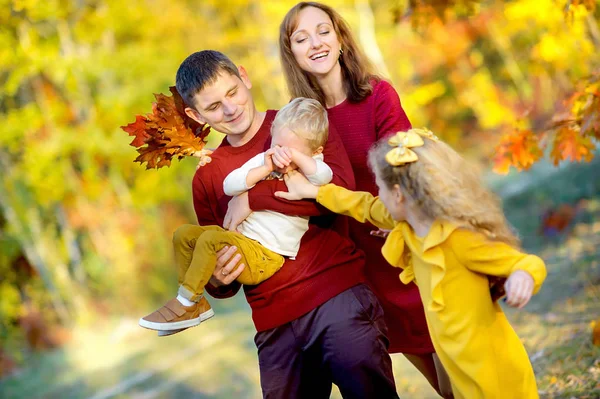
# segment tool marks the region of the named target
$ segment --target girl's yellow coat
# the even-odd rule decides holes
[[[484,398],[519,399],[538,398],[534,374],[525,349],[497,303],[492,302],[487,275],[507,277],[514,271],[523,270],[531,274],[535,283],[534,293],[538,291],[547,274],[543,261],[536,256],[524,254],[503,243],[487,240],[482,234],[461,228],[447,222],[435,221],[426,237],[418,237],[406,222],[395,222],[379,198],[365,192],[353,192],[331,184],[320,187],[317,198],[318,202],[336,213],[347,215],[361,222],[368,221],[380,228],[392,229],[382,249],[382,253],[392,266],[403,268],[399,278],[405,283],[415,280],[418,286],[425,309],[428,325],[436,351],[450,377],[455,397],[470,399]]]

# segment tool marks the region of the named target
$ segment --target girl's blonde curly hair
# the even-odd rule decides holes
[[[503,242],[517,248],[520,242],[510,226],[503,213],[500,199],[484,186],[477,170],[449,146],[442,142],[423,137],[424,146],[411,148],[418,156],[417,161],[399,166],[392,166],[385,159],[386,154],[393,148],[388,142],[389,137],[379,141],[369,150],[369,164],[374,173],[391,189],[397,184],[410,202],[426,215],[434,220],[444,220],[483,234],[492,240]]]

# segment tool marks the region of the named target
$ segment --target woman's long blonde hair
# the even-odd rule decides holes
[[[417,207],[426,216],[435,220],[444,220],[483,234],[492,240],[503,242],[517,248],[520,243],[505,217],[499,197],[485,187],[477,170],[449,146],[441,141],[436,141],[423,137],[424,146],[411,148],[418,156],[418,161],[399,166],[392,166],[385,159],[386,154],[393,148],[388,142],[388,138],[379,141],[369,150],[369,164],[374,173],[391,189],[397,184],[408,199],[409,203]]]
[[[291,35],[297,27],[299,14],[305,7],[313,7],[321,10],[329,16],[332,22],[334,30],[341,44],[343,52],[339,59],[342,71],[344,89],[349,102],[359,102],[371,94],[373,89],[371,84],[372,80],[380,80],[378,76],[373,73],[373,68],[369,60],[357,44],[347,23],[335,10],[328,6],[317,2],[301,2],[288,11],[280,26],[279,45],[281,63],[288,88],[292,97],[304,97],[316,99],[325,106],[325,97],[316,80],[311,74],[302,70],[298,64],[291,50]]]

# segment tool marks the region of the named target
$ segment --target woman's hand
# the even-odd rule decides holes
[[[505,284],[506,298],[506,303],[513,307],[523,308],[529,301],[533,293],[534,285],[533,277],[528,273],[522,270],[515,270],[508,278]]]
[[[275,196],[289,200],[299,200],[307,198],[316,198],[318,193],[318,187],[309,182],[303,174],[295,170],[291,170],[283,177],[288,190],[288,192],[279,191],[275,192]]]
[[[245,264],[238,264],[242,258],[234,245],[230,247],[226,246],[217,252],[217,260],[215,269],[209,283],[216,287],[217,287],[231,284],[242,272],[245,268]]]

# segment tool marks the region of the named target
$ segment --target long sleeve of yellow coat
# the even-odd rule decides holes
[[[319,187],[317,198],[317,202],[336,213],[352,217],[362,223],[369,222],[379,228],[388,229],[392,229],[396,223],[380,199],[367,192],[356,192],[331,184]]]
[[[504,243],[490,240],[481,234],[474,233],[470,231],[462,229],[457,229],[452,236],[452,247],[458,258],[469,270],[490,276],[509,277],[511,273],[518,270],[522,270],[528,273],[533,277],[534,283],[534,294],[538,292],[547,275],[545,264],[538,256],[523,253],[512,247]]]

